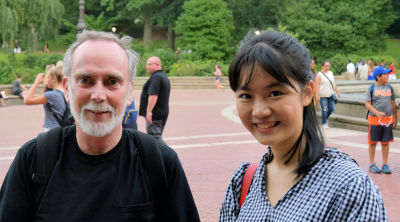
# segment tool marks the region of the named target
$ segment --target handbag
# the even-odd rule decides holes
[[[333,92],[332,96],[331,96],[334,101],[335,104],[337,104],[337,98],[335,94],[334,88],[332,82],[330,80],[324,73],[320,72],[321,73],[327,78],[331,85]]]

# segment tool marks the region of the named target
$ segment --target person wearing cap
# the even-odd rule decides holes
[[[395,128],[397,124],[397,116],[395,98],[395,94],[392,86],[388,84],[389,78],[388,74],[392,70],[381,67],[377,67],[373,72],[373,76],[375,79],[376,83],[368,87],[365,93],[365,105],[368,110],[368,126],[369,124],[368,136],[369,152],[370,164],[369,171],[376,173],[380,173],[391,174],[391,171],[388,166],[389,143],[394,142],[393,135],[393,128]],[[383,165],[382,170],[378,168],[374,161],[376,146],[379,141],[382,146]]]

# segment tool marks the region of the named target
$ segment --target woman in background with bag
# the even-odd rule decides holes
[[[337,97],[340,98],[341,96],[339,91],[334,81],[333,73],[329,70],[330,68],[330,63],[326,60],[322,62],[322,71],[318,73],[315,79],[316,88],[315,92],[316,96],[316,100],[320,102],[321,106],[321,115],[323,127],[325,129],[329,128],[328,125],[327,120],[332,113],[333,113],[335,109],[335,105],[337,101]],[[336,98],[335,90],[337,94]]]

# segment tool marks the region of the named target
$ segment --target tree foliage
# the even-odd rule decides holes
[[[255,28],[264,30],[270,27],[274,27],[278,25],[280,18],[287,0],[245,0],[247,1],[239,0],[226,0],[228,5],[228,9],[232,11],[235,29],[232,33],[232,45],[237,45],[244,37],[248,32]]]
[[[191,0],[185,2],[183,8],[184,11],[178,19],[175,30],[181,36],[176,39],[183,44],[185,48],[193,50],[197,55],[199,59],[215,59],[213,60],[229,59],[232,55],[233,47],[228,46],[231,40],[231,31],[234,29],[233,22],[232,12],[227,9],[227,4],[221,0]]]
[[[31,49],[33,48],[34,42],[33,30],[37,33],[39,37],[46,39],[53,39],[57,34],[61,23],[61,19],[64,9],[63,5],[57,0],[0,0],[0,19],[1,17],[0,28],[1,36],[3,41],[12,41],[16,38],[22,39],[25,41],[20,43]]]
[[[328,58],[337,54],[345,54],[354,53],[360,50],[370,50],[377,52],[384,50],[386,46],[385,37],[382,33],[382,29],[387,28],[393,21],[394,17],[391,10],[390,0],[355,0],[351,1],[343,0],[303,0],[301,1],[293,1],[282,16],[282,24],[288,27],[288,29],[294,31],[300,38],[305,40],[314,57],[321,57]]]

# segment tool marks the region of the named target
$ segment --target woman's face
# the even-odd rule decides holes
[[[49,74],[47,74],[45,79],[47,79],[47,84],[49,88],[53,88],[54,84],[55,80],[56,82],[56,77],[53,77]]]
[[[243,124],[252,135],[263,145],[286,145],[291,148],[300,135],[303,125],[303,107],[309,104],[313,94],[314,84],[312,81],[306,86],[311,87],[307,92],[302,93],[298,85],[294,84],[298,92],[286,84],[278,82],[277,80],[260,68],[256,68],[252,78],[246,88],[243,86],[246,80],[246,75],[242,74],[236,94],[236,102],[238,114]]]
[[[311,68],[313,71],[315,67],[315,63],[314,60],[311,60]]]
[[[46,85],[48,85],[48,78],[49,74],[47,73],[44,78],[43,84]]]
[[[329,62],[325,62],[323,66],[322,67],[323,72],[325,72],[325,73],[329,71],[330,67],[330,63]]]

